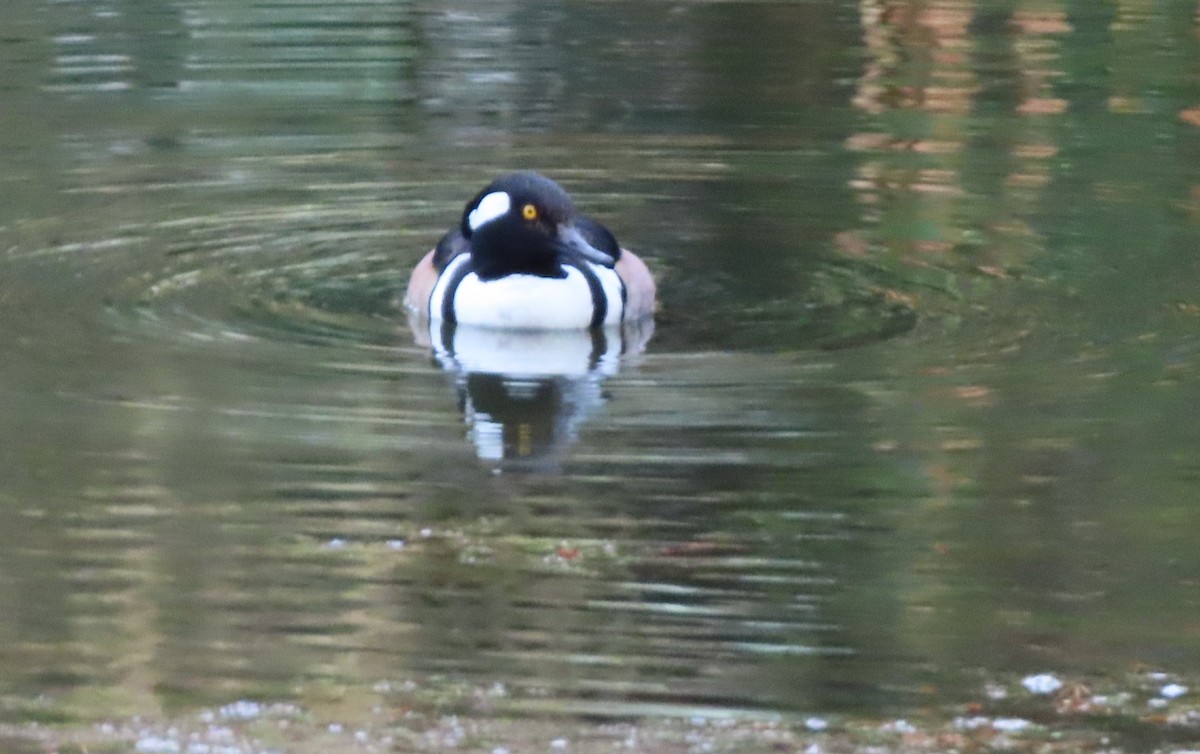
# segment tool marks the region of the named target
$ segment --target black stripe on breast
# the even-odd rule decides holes
[[[443,293],[441,319],[445,322],[456,323],[456,316],[454,308],[454,302],[457,289],[465,277],[474,271],[473,263],[469,260],[456,267],[447,283]]]
[[[608,301],[602,284],[598,276],[592,268],[585,262],[570,261],[566,263],[579,270],[583,275],[588,285],[592,300],[593,308],[593,314],[589,327],[596,328],[604,323],[608,310]]]

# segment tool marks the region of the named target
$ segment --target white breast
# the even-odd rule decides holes
[[[456,319],[460,324],[511,329],[543,330],[588,328],[593,318],[592,294],[583,272],[568,266],[566,278],[549,278],[531,275],[516,274],[489,281],[480,280],[473,272],[462,278],[454,294],[453,307]],[[621,322],[622,312],[621,282],[615,271],[609,268],[588,263],[599,279],[608,303],[604,324],[615,324]],[[448,281],[455,277],[456,269],[470,261],[465,253],[451,261],[435,285],[430,304],[430,316],[434,319],[441,319]]]

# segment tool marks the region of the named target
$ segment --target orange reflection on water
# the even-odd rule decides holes
[[[1051,179],[1058,119],[1068,113],[1068,101],[1056,93],[1056,85],[1064,76],[1060,45],[1075,30],[1061,3],[1024,2],[1002,17],[974,0],[948,0],[936,4],[914,0],[864,0],[860,5],[867,61],[858,84],[853,105],[871,116],[867,127],[845,139],[846,149],[863,155],[851,184],[864,211],[862,218],[873,248],[885,250],[911,264],[961,267],[963,262],[993,278],[1004,279],[1007,270],[1041,247],[1024,214],[1037,208]]]

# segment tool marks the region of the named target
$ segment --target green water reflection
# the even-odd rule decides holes
[[[433,675],[506,686],[506,710],[616,712],[900,710],[961,698],[984,675],[1043,671],[1113,673],[1141,663],[1181,671],[1199,662],[1200,565],[1193,542],[1200,485],[1200,237],[1200,54],[1195,5],[1128,2],[589,2],[254,4],[226,1],[59,3],[19,0],[0,7],[0,191],[0,691],[7,720],[32,716],[21,700],[52,698],[56,714],[94,716],[293,696],[308,682],[372,683]],[[561,401],[587,405],[558,424],[554,456],[533,473],[497,473],[468,435],[462,386],[413,337],[393,301],[408,269],[492,174],[523,166],[554,175],[662,274],[663,308],[648,348]]]

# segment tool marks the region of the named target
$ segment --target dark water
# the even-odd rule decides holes
[[[961,698],[988,676],[1027,672],[1108,673],[1143,664],[1181,672],[1200,662],[1200,505],[1200,53],[1195,4],[1124,2],[518,2],[476,3],[9,0],[0,14],[0,610],[0,692],[8,718],[23,719],[21,699],[50,699],[59,714],[93,716],[291,696],[306,683],[361,685],[429,677],[505,686],[504,710],[627,713],[896,711]],[[663,309],[645,351],[613,335],[602,367],[554,377],[482,375],[462,349],[437,360],[393,303],[410,267],[494,173],[532,167],[556,177],[660,273]]]

